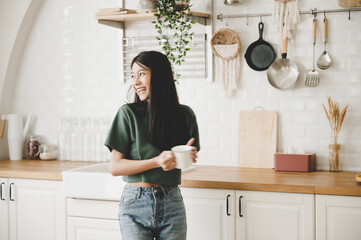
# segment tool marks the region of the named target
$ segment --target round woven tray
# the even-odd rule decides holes
[[[217,56],[225,60],[229,60],[234,58],[238,56],[241,50],[241,43],[240,39],[238,35],[235,31],[228,28],[223,28],[214,33],[211,39],[211,44],[212,52]],[[237,46],[234,51],[234,55],[233,53],[229,56],[226,57],[221,55],[215,48],[215,45],[234,45],[236,44]]]

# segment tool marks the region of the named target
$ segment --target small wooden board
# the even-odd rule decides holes
[[[339,6],[344,7],[360,7],[361,5],[361,0],[338,0],[338,2]]]
[[[239,145],[238,166],[242,167],[261,168],[274,168],[274,154],[277,150],[277,112],[273,111],[241,111],[239,115]]]

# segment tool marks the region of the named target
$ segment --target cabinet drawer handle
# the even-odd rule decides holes
[[[3,202],[5,199],[3,196],[3,185],[6,183],[4,182],[1,183],[0,192],[0,198]]]
[[[229,212],[229,199],[230,195],[228,193],[226,201],[226,213],[229,217],[231,214]]]
[[[14,201],[14,198],[12,196],[12,187],[14,184],[15,183],[11,183],[9,188],[10,192],[10,201]]]
[[[243,217],[242,210],[242,197],[244,196],[240,196],[239,199],[239,216],[242,217]]]

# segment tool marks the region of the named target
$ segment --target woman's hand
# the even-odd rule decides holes
[[[191,145],[194,143],[195,138],[191,138],[187,143],[186,145],[191,146],[192,146],[192,148],[191,151],[191,156],[193,163],[195,163],[198,161],[196,160],[198,156],[197,155],[198,152],[196,147],[195,147]]]
[[[192,147],[191,152],[191,156],[193,164],[194,163],[198,162],[197,161],[196,159],[198,158],[197,154],[198,152],[196,147]]]
[[[174,169],[176,167],[176,163],[174,155],[171,151],[163,151],[157,158],[157,162],[160,167],[165,171],[169,171]]]
[[[176,169],[176,162],[175,157],[172,151],[163,151],[156,159],[158,165],[165,171],[169,171],[174,169],[175,167]],[[193,138],[191,138],[187,143],[186,145],[191,146],[192,146],[191,155],[192,162],[195,163],[197,162],[197,154],[198,152],[196,147],[195,147],[191,145],[193,144],[195,139]]]

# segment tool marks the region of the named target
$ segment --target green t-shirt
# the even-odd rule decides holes
[[[127,104],[120,107],[114,119],[108,135],[105,144],[110,150],[114,149],[125,155],[125,159],[136,160],[141,160],[150,159],[159,155],[162,151],[149,142],[148,137],[148,114],[135,114],[129,105]],[[140,182],[160,184],[177,185],[181,183],[181,169],[174,169],[170,171],[165,171],[160,167],[133,175],[123,176],[123,180],[127,182]],[[186,126],[189,131],[190,138],[195,138],[194,146],[200,151],[198,127],[195,115],[191,108],[185,105],[180,105],[185,115],[185,120]]]

